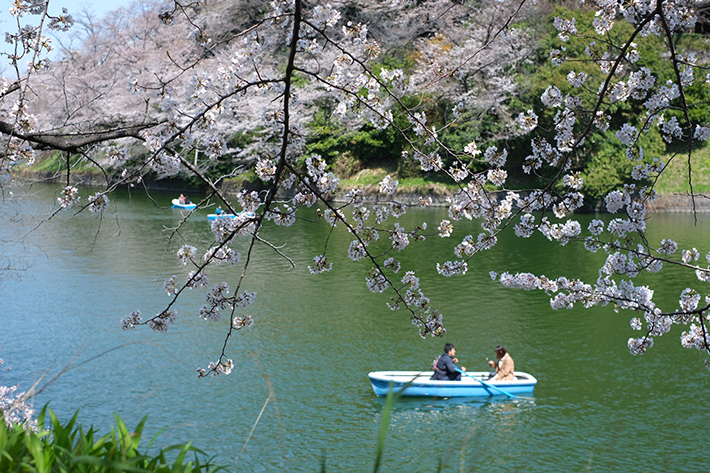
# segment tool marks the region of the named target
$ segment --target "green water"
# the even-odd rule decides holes
[[[148,414],[149,435],[165,428],[157,440],[161,446],[190,440],[236,471],[318,472],[324,461],[328,471],[372,471],[384,399],[374,396],[366,375],[371,370],[424,370],[446,342],[455,343],[460,363],[471,370],[483,370],[497,343],[507,346],[519,370],[534,374],[539,380],[532,400],[486,399],[405,399],[395,407],[389,427],[381,471],[482,471],[705,471],[709,460],[704,435],[710,412],[704,397],[710,390],[710,374],[702,366],[703,354],[680,348],[678,328],[656,341],[656,346],[643,357],[630,356],[625,341],[636,334],[629,326],[630,313],[615,314],[612,308],[552,311],[546,295],[505,289],[489,278],[489,270],[584,277],[592,283],[604,255],[592,255],[573,245],[561,249],[539,236],[524,241],[504,234],[497,249],[475,257],[466,276],[446,279],[436,275],[435,262],[454,258],[452,249],[465,234],[462,229],[447,241],[434,236],[399,255],[404,267],[417,269],[424,291],[443,314],[448,333],[444,339],[421,340],[405,312],[391,312],[385,305],[391,295],[371,295],[364,283],[370,265],[343,258],[351,237],[341,228],[328,241],[328,256],[336,264],[333,272],[313,277],[306,268],[314,256],[322,253],[328,227],[299,222],[291,232],[269,225],[261,233],[297,264],[295,268],[269,248],[259,247],[243,288],[259,294],[249,311],[256,323],[233,337],[226,351],[236,364],[228,377],[197,379],[195,370],[218,358],[229,321],[207,322],[195,316],[203,294],[194,289],[178,304],[178,323],[165,335],[145,329],[121,331],[119,320],[135,308],[152,316],[169,301],[161,285],[166,276],[187,274],[173,252],[186,240],[204,252],[213,239],[203,210],[166,244],[182,214],[169,208],[172,194],[152,193],[160,208],[140,192],[114,194],[112,209],[102,217],[64,212],[40,224],[53,210],[59,187],[41,185],[18,190],[0,206],[0,258],[27,270],[5,274],[0,282],[0,357],[13,369],[0,371],[0,384],[20,383],[24,389],[41,376],[69,368],[34,401],[38,407],[47,402],[65,420],[80,408],[79,420],[106,433],[116,412],[131,426]],[[706,239],[710,215],[700,214],[697,226],[688,214],[658,214],[650,221],[649,238],[654,239],[671,229],[681,245],[708,251]],[[658,303],[675,309],[680,291],[692,282],[671,271],[656,289]],[[447,218],[445,209],[411,209],[402,220],[408,224]],[[212,283],[225,278],[234,286],[240,272],[226,268],[210,274]]]

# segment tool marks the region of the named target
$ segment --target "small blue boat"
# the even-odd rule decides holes
[[[537,382],[536,378],[527,373],[515,371],[515,379],[503,381],[493,381],[493,374],[489,372],[467,372],[460,381],[438,380],[431,380],[434,371],[377,371],[368,373],[374,391],[377,396],[385,396],[391,389],[396,393],[401,392],[401,396],[438,397],[485,397],[499,395],[507,393],[512,395],[532,393]],[[481,379],[481,383],[474,378]],[[501,390],[494,389],[496,387]]]
[[[189,210],[195,209],[198,205],[194,203],[189,203],[181,204],[178,199],[172,199],[172,208],[186,209]]]
[[[231,218],[231,219],[235,218],[235,214],[224,213],[220,213],[222,214],[208,214],[208,216],[207,217],[209,221],[213,221],[217,219],[218,217],[221,218]]]
[[[237,215],[228,213],[222,213],[220,214],[208,214],[207,218],[208,218],[209,221],[213,221],[217,219],[218,217],[221,218],[229,218],[234,219]],[[240,216],[253,217],[254,215],[253,213],[249,212],[240,212],[238,215]]]

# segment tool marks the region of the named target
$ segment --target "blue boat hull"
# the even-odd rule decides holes
[[[221,218],[235,218],[235,215],[233,214],[221,213],[223,214],[208,214],[207,218],[208,218],[209,221],[213,221],[217,219],[218,217]]]
[[[207,219],[212,222],[218,218],[229,218],[233,219],[238,216],[246,218],[253,218],[255,214],[251,212],[242,211],[237,214],[238,215],[226,213],[216,214],[208,214]]]
[[[500,395],[502,393],[485,385],[463,374],[461,381],[449,381],[431,380],[432,371],[419,372],[415,371],[380,371],[368,373],[375,394],[379,396],[385,396],[391,389],[396,393],[406,396],[433,397],[484,397]],[[472,372],[468,374],[474,377],[480,378],[488,384],[498,387],[508,393],[517,395],[532,393],[537,382],[536,378],[527,373],[515,371],[516,379],[508,381],[493,381],[489,372]]]

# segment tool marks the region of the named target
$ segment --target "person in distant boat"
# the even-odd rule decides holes
[[[515,378],[514,371],[514,362],[512,358],[504,347],[498,345],[495,349],[497,361],[489,360],[488,362],[491,367],[495,369],[496,374],[493,380],[511,380]]]
[[[215,210],[215,214],[218,215],[219,215],[223,213],[223,209],[218,205]]]
[[[450,343],[446,343],[444,347],[444,353],[437,358],[434,363],[434,373],[431,379],[434,380],[461,380],[461,373],[455,364],[459,362],[455,355],[456,351],[454,345]],[[460,371],[466,371],[466,367],[461,367]]]
[[[187,202],[187,198],[182,194],[180,194],[179,199],[179,204],[186,204]]]

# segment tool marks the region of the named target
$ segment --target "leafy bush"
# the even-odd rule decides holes
[[[345,167],[355,171],[363,166],[395,166],[401,155],[401,151],[405,148],[406,142],[398,131],[391,127],[384,129],[377,129],[370,125],[366,125],[354,130],[350,129],[332,117],[332,107],[326,103],[321,103],[319,109],[309,127],[315,131],[315,137],[306,143],[306,149],[301,161],[313,154],[318,154],[331,166],[345,156],[349,162]]]
[[[52,412],[45,407],[38,416],[38,426],[44,426],[47,410],[50,417],[50,430],[37,432],[27,431],[20,426],[9,427],[0,420],[0,469],[3,473],[16,472],[48,473],[53,472],[109,473],[118,472],[201,472],[210,473],[226,469],[211,463],[211,459],[205,459],[206,454],[188,444],[171,446],[161,450],[154,456],[139,451],[139,444],[146,421],[145,417],[133,431],[129,431],[119,417],[115,416],[116,426],[111,433],[96,439],[96,432],[93,427],[86,431],[76,423],[78,414],[74,415],[70,421],[63,425]],[[165,456],[171,452],[175,458],[171,463]],[[186,460],[188,454],[195,455],[191,461]]]

